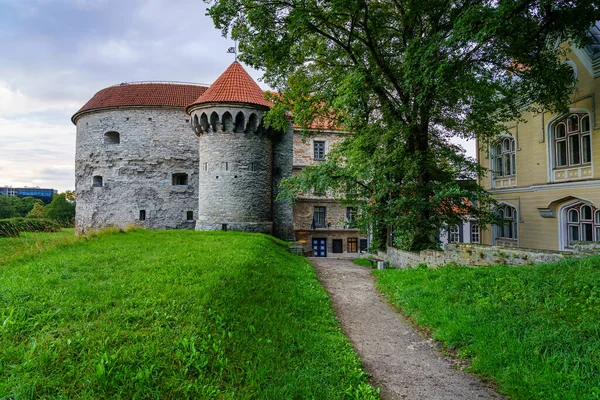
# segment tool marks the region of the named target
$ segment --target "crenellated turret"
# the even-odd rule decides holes
[[[273,139],[263,127],[262,119],[271,104],[264,99],[264,93],[238,62],[234,62],[197,101],[187,107],[186,111],[191,115],[191,122],[194,132],[199,138],[199,193],[198,214],[196,225],[196,230],[218,230],[227,229],[254,232],[273,233],[273,216],[272,212],[273,188]]]

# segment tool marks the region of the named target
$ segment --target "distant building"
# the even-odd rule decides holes
[[[21,198],[26,197],[31,197],[42,200],[43,202],[47,204],[51,202],[54,194],[58,193],[58,191],[54,189],[43,188],[35,187],[26,187],[18,188],[6,186],[0,188],[0,195],[3,195],[11,197],[17,197]]]

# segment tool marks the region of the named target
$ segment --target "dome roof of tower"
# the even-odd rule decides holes
[[[267,107],[271,107],[273,104],[265,99],[265,95],[258,85],[246,71],[241,64],[235,61],[224,71],[210,87],[191,104],[185,109],[188,110],[195,105],[210,103],[245,103]]]
[[[77,118],[82,114],[89,111],[122,107],[181,107],[182,109],[203,94],[208,88],[203,85],[176,83],[166,83],[140,82],[138,83],[124,83],[103,89],[98,92],[80,109],[71,118],[72,122],[76,123]]]

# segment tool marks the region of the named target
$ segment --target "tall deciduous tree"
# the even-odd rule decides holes
[[[279,129],[287,124],[287,112],[292,111],[297,124],[306,127],[324,119],[354,134],[330,154],[327,161],[315,167],[305,168],[302,174],[285,183],[288,197],[299,191],[331,189],[349,192],[362,201],[362,223],[373,229],[377,237],[384,238],[382,227],[395,225],[401,247],[414,250],[437,246],[435,231],[446,224],[456,223],[467,214],[479,218],[482,224],[493,220],[490,210],[491,199],[474,180],[485,172],[475,162],[449,142],[452,137],[489,139],[504,131],[503,122],[520,117],[523,109],[556,110],[564,108],[573,84],[572,73],[564,61],[567,49],[558,45],[566,40],[581,46],[592,23],[600,17],[596,0],[426,0],[332,0],[214,0],[208,10],[216,26],[240,41],[241,60],[265,71],[264,80],[281,93],[267,117],[267,123]]]
[[[44,207],[44,216],[50,219],[55,220],[60,223],[64,226],[72,226],[74,222],[75,214],[75,203],[70,201],[66,199],[66,193],[54,194],[52,201]]]

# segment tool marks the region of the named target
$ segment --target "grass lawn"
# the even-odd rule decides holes
[[[274,239],[263,235],[231,232],[157,231],[138,230],[126,233],[111,233],[45,251],[35,257],[25,256],[0,265],[0,398],[134,398],[305,399],[378,398],[369,384],[358,357],[341,331],[333,313],[330,301],[307,260],[293,255]]]
[[[600,257],[571,260],[553,264],[542,264],[530,267],[513,267],[501,266],[481,268],[457,267],[445,267],[434,269],[391,270],[375,271],[379,287],[395,304],[420,325],[427,327],[433,338],[441,341],[446,346],[457,351],[458,356],[471,359],[473,371],[485,377],[491,377],[498,385],[501,392],[515,399],[600,399]]]
[[[77,240],[74,234],[74,229],[63,229],[62,231],[53,233],[34,233],[22,232],[19,237],[12,238],[4,237],[0,237],[0,265],[14,259],[37,255],[46,250],[70,244]]]
[[[369,268],[371,268],[371,264],[369,260],[366,258],[357,258],[353,260],[354,265],[355,264]]]

